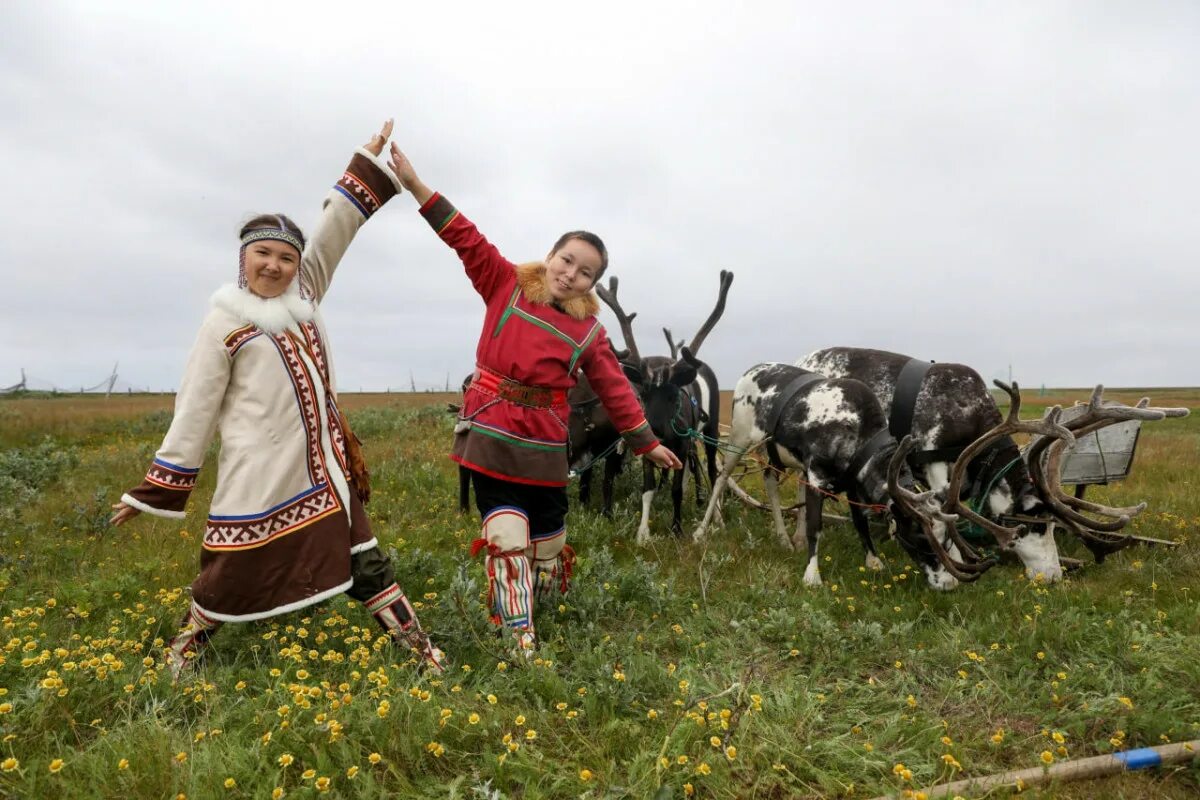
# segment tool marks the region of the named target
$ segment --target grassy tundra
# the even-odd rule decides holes
[[[542,656],[530,665],[506,663],[484,619],[482,567],[466,554],[478,520],[455,513],[456,475],[445,454],[452,426],[439,395],[348,396],[344,400],[372,463],[376,489],[369,507],[381,543],[393,551],[401,583],[454,664],[443,680],[422,677],[382,640],[366,612],[345,598],[267,622],[223,627],[199,669],[173,688],[160,656],[186,603],[215,474],[204,470],[187,521],[141,517],[119,531],[105,527],[109,504],[139,480],[169,422],[170,397],[12,399],[0,403],[0,796],[24,797],[662,797],[869,797],[969,775],[1200,737],[1200,415],[1145,426],[1131,479],[1094,495],[1121,504],[1147,499],[1137,532],[1182,543],[1177,550],[1132,548],[1049,587],[1026,581],[1012,562],[947,595],[929,591],[894,542],[883,543],[884,573],[864,572],[859,546],[848,526],[833,526],[824,540],[821,590],[803,588],[804,556],[779,550],[766,515],[732,506],[704,549],[668,536],[666,498],[656,506],[651,549],[635,549],[638,473],[625,470],[612,523],[576,506],[567,521],[580,564],[570,596],[539,614]],[[1194,797],[1200,789],[1200,767],[1193,767],[1026,792],[1031,797]],[[1156,390],[1155,405],[1196,405],[1200,391]],[[1031,404],[1086,398],[1081,390],[1027,398]],[[1068,540],[1063,551],[1087,559],[1084,549]]]

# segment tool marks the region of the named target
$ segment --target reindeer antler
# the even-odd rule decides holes
[[[1060,440],[1038,439],[1031,445],[1027,454],[1031,478],[1042,499],[1068,528],[1080,536],[1099,557],[1101,552],[1112,552],[1133,542],[1127,536],[1115,537],[1132,519],[1146,507],[1145,503],[1129,507],[1114,507],[1087,501],[1067,495],[1061,486],[1061,467],[1068,443]],[[1063,423],[1077,438],[1096,432],[1103,428],[1128,420],[1156,421],[1169,417],[1183,417],[1190,412],[1185,408],[1149,408],[1149,398],[1143,398],[1134,406],[1103,402],[1103,385],[1097,385],[1084,411]],[[1108,519],[1096,519],[1080,512],[1087,512]]]
[[[673,340],[673,336],[669,328],[664,327],[662,330],[667,340],[668,345],[670,349],[672,359],[678,359],[679,355],[679,350],[683,345],[683,341],[676,342]]]
[[[1019,524],[1013,529],[989,520],[962,504],[960,494],[969,463],[995,440],[1016,433],[1039,434],[1050,440],[1060,439],[1069,444],[1075,440],[1072,432],[1060,423],[1061,407],[1053,407],[1042,420],[1023,420],[1019,418],[1021,399],[1018,385],[1014,382],[1011,386],[997,380],[995,384],[1009,394],[1011,402],[1007,418],[967,446],[954,462],[943,508],[948,513],[956,513],[992,533],[1002,548],[1010,548],[1024,531],[1024,525]]]
[[[933,490],[917,494],[899,484],[899,475],[908,454],[916,444],[911,435],[906,435],[900,443],[889,464],[887,479],[889,494],[907,515],[919,523],[935,556],[951,575],[962,582],[973,582],[997,562],[995,558],[983,558],[958,534],[956,528],[957,516],[946,512],[937,506]],[[937,522],[942,524],[948,535],[959,548],[965,560],[960,561],[953,558],[937,535],[935,528]]]
[[[698,353],[700,346],[722,315],[725,308],[726,298],[734,277],[732,271],[722,270],[720,274],[720,291],[716,306],[704,324],[694,337],[689,347],[693,354]]]
[[[621,307],[617,300],[618,280],[617,276],[611,276],[608,287],[596,286],[595,291],[602,301],[614,312],[619,322],[629,359],[634,363],[640,363],[640,357],[633,334],[632,323],[638,312],[627,315]]]

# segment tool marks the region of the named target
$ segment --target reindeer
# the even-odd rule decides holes
[[[889,432],[882,407],[870,388],[855,379],[831,379],[791,365],[767,364],[754,367],[741,377],[735,390],[729,449],[704,519],[693,536],[696,542],[703,542],[722,493],[743,455],[765,444],[773,467],[763,476],[778,536],[783,547],[807,548],[809,559],[804,578],[805,585],[815,586],[821,583],[817,553],[821,527],[822,496],[844,490],[850,503],[852,521],[864,549],[868,569],[882,568],[870,536],[866,509],[891,512],[897,523],[897,538],[922,569],[931,588],[950,591],[963,581],[975,581],[995,562],[978,554],[955,530],[956,516],[937,506],[932,490],[919,494],[911,489],[912,477],[905,460],[914,443],[910,435],[898,445]],[[805,471],[805,514],[798,519],[796,531],[789,541],[780,508],[776,472],[791,468]],[[1071,439],[1071,435],[1059,422],[1060,410],[1039,421],[1021,421],[1019,389],[1008,388],[1014,400],[1009,418],[988,434],[995,437],[1021,432]],[[914,531],[913,522],[920,523],[924,536]]]
[[[734,273],[722,270],[720,274],[720,290],[716,306],[689,346],[681,348],[678,357],[640,356],[631,325],[637,313],[627,314],[617,300],[618,281],[615,276],[610,278],[608,287],[598,286],[596,292],[615,314],[620,324],[627,355],[622,361],[627,376],[641,397],[649,424],[660,441],[680,458],[684,467],[672,475],[673,519],[671,529],[677,535],[682,534],[681,511],[684,481],[687,473],[697,471],[694,436],[697,432],[704,437],[709,484],[714,482],[716,474],[716,442],[719,436],[719,392],[716,376],[708,366],[696,358],[696,353],[723,313]],[[649,543],[649,518],[651,505],[656,492],[655,467],[647,461],[643,461],[642,517],[637,534],[637,544],[642,545]],[[698,476],[695,489],[700,492]]]
[[[612,517],[613,485],[624,464],[624,449],[621,437],[584,375],[580,374],[576,385],[569,394],[570,414],[568,421],[569,446],[568,455],[571,472],[580,477],[579,492],[580,504],[586,506],[590,499],[593,466],[597,460],[604,460],[601,513],[607,517]]]
[[[943,512],[966,518],[991,534],[1003,550],[1015,550],[1029,578],[1055,582],[1063,576],[1053,532],[1056,523],[1075,531],[1102,561],[1106,553],[1127,545],[1130,541],[1106,535],[1128,523],[1127,509],[1114,509],[1109,522],[1065,518],[1050,501],[1052,490],[1034,478],[1043,474],[1041,454],[1053,446],[1060,457],[1070,437],[1062,436],[1061,431],[1076,432],[1100,420],[1063,422],[1056,435],[1042,436],[1036,457],[1024,459],[1010,433],[1000,428],[1001,415],[992,395],[976,371],[962,364],[921,362],[900,354],[868,349],[837,347],[813,352],[795,365],[833,377],[851,377],[865,382],[877,396],[889,420],[889,430],[897,439],[912,434],[914,451],[908,460],[917,478],[940,499]],[[1147,409],[1144,404],[1137,411],[1126,406],[1108,407],[1106,425],[1121,418],[1160,419],[1186,409]],[[964,496],[983,498],[975,511],[963,503]],[[1098,514],[1101,507],[1088,504]]]

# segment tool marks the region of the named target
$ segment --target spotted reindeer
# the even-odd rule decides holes
[[[866,555],[866,567],[876,570],[882,567],[870,535],[868,513],[892,512],[897,521],[897,538],[919,565],[932,588],[950,591],[960,582],[938,556],[939,547],[957,564],[973,570],[987,568],[963,555],[951,535],[954,517],[934,512],[928,505],[929,496],[911,492],[902,485],[911,486],[911,475],[901,460],[891,470],[898,445],[888,434],[886,418],[876,397],[864,383],[851,379],[833,379],[786,364],[770,363],[753,366],[739,380],[734,392],[731,425],[724,462],[711,494],[705,516],[692,538],[698,543],[704,542],[724,491],[743,455],[765,447],[772,468],[764,474],[764,484],[770,501],[777,537],[784,548],[807,549],[808,561],[803,580],[809,586],[821,585],[818,552],[822,524],[820,499],[823,493],[845,493],[850,503],[852,521]],[[779,503],[777,473],[799,469],[805,478],[805,514],[798,518],[796,531],[789,538]]]
[[[1133,540],[1118,533],[1141,508],[1111,508],[1065,496],[1054,484],[1058,469],[1046,469],[1044,455],[1062,456],[1070,436],[1043,436],[1023,455],[1011,435],[1021,430],[1004,428],[996,401],[977,371],[963,364],[923,362],[905,355],[864,348],[836,347],[814,352],[796,362],[796,366],[833,377],[854,378],[866,383],[881,403],[893,438],[911,435],[914,443],[908,461],[918,481],[933,492],[944,512],[963,517],[989,533],[1001,549],[1016,552],[1029,578],[1055,582],[1063,575],[1054,534],[1055,525],[1074,532],[1101,561],[1105,554],[1129,545]],[[1100,386],[1096,393],[1086,412],[1062,423],[1056,432],[1086,433],[1128,419],[1153,420],[1186,414],[1186,409],[1149,409],[1146,400],[1136,407],[1104,403]],[[969,498],[976,500],[975,508],[965,502]]]

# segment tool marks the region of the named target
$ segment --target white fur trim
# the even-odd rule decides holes
[[[298,324],[311,320],[315,312],[314,305],[300,296],[298,280],[294,279],[282,294],[273,298],[262,298],[247,289],[240,288],[235,284],[227,284],[219,288],[211,298],[211,305],[226,311],[241,320],[255,325],[266,333],[277,335],[294,323]]]
[[[351,547],[350,551],[352,555],[372,549],[378,546],[377,538],[373,538],[370,540]]]
[[[126,493],[121,496],[121,502],[142,512],[160,517],[176,519],[182,519],[186,517],[186,512],[158,509],[134,498]]]
[[[254,621],[268,618],[310,606],[342,593],[353,586],[353,578],[342,584],[309,597],[266,611],[243,615],[222,614],[205,609],[193,601],[198,609],[206,616],[222,622],[243,622]]]
[[[381,157],[376,156],[363,147],[358,147],[355,152],[371,161],[384,175],[388,177],[395,187],[397,194],[403,194],[403,187],[399,180],[392,170],[388,167]]]

